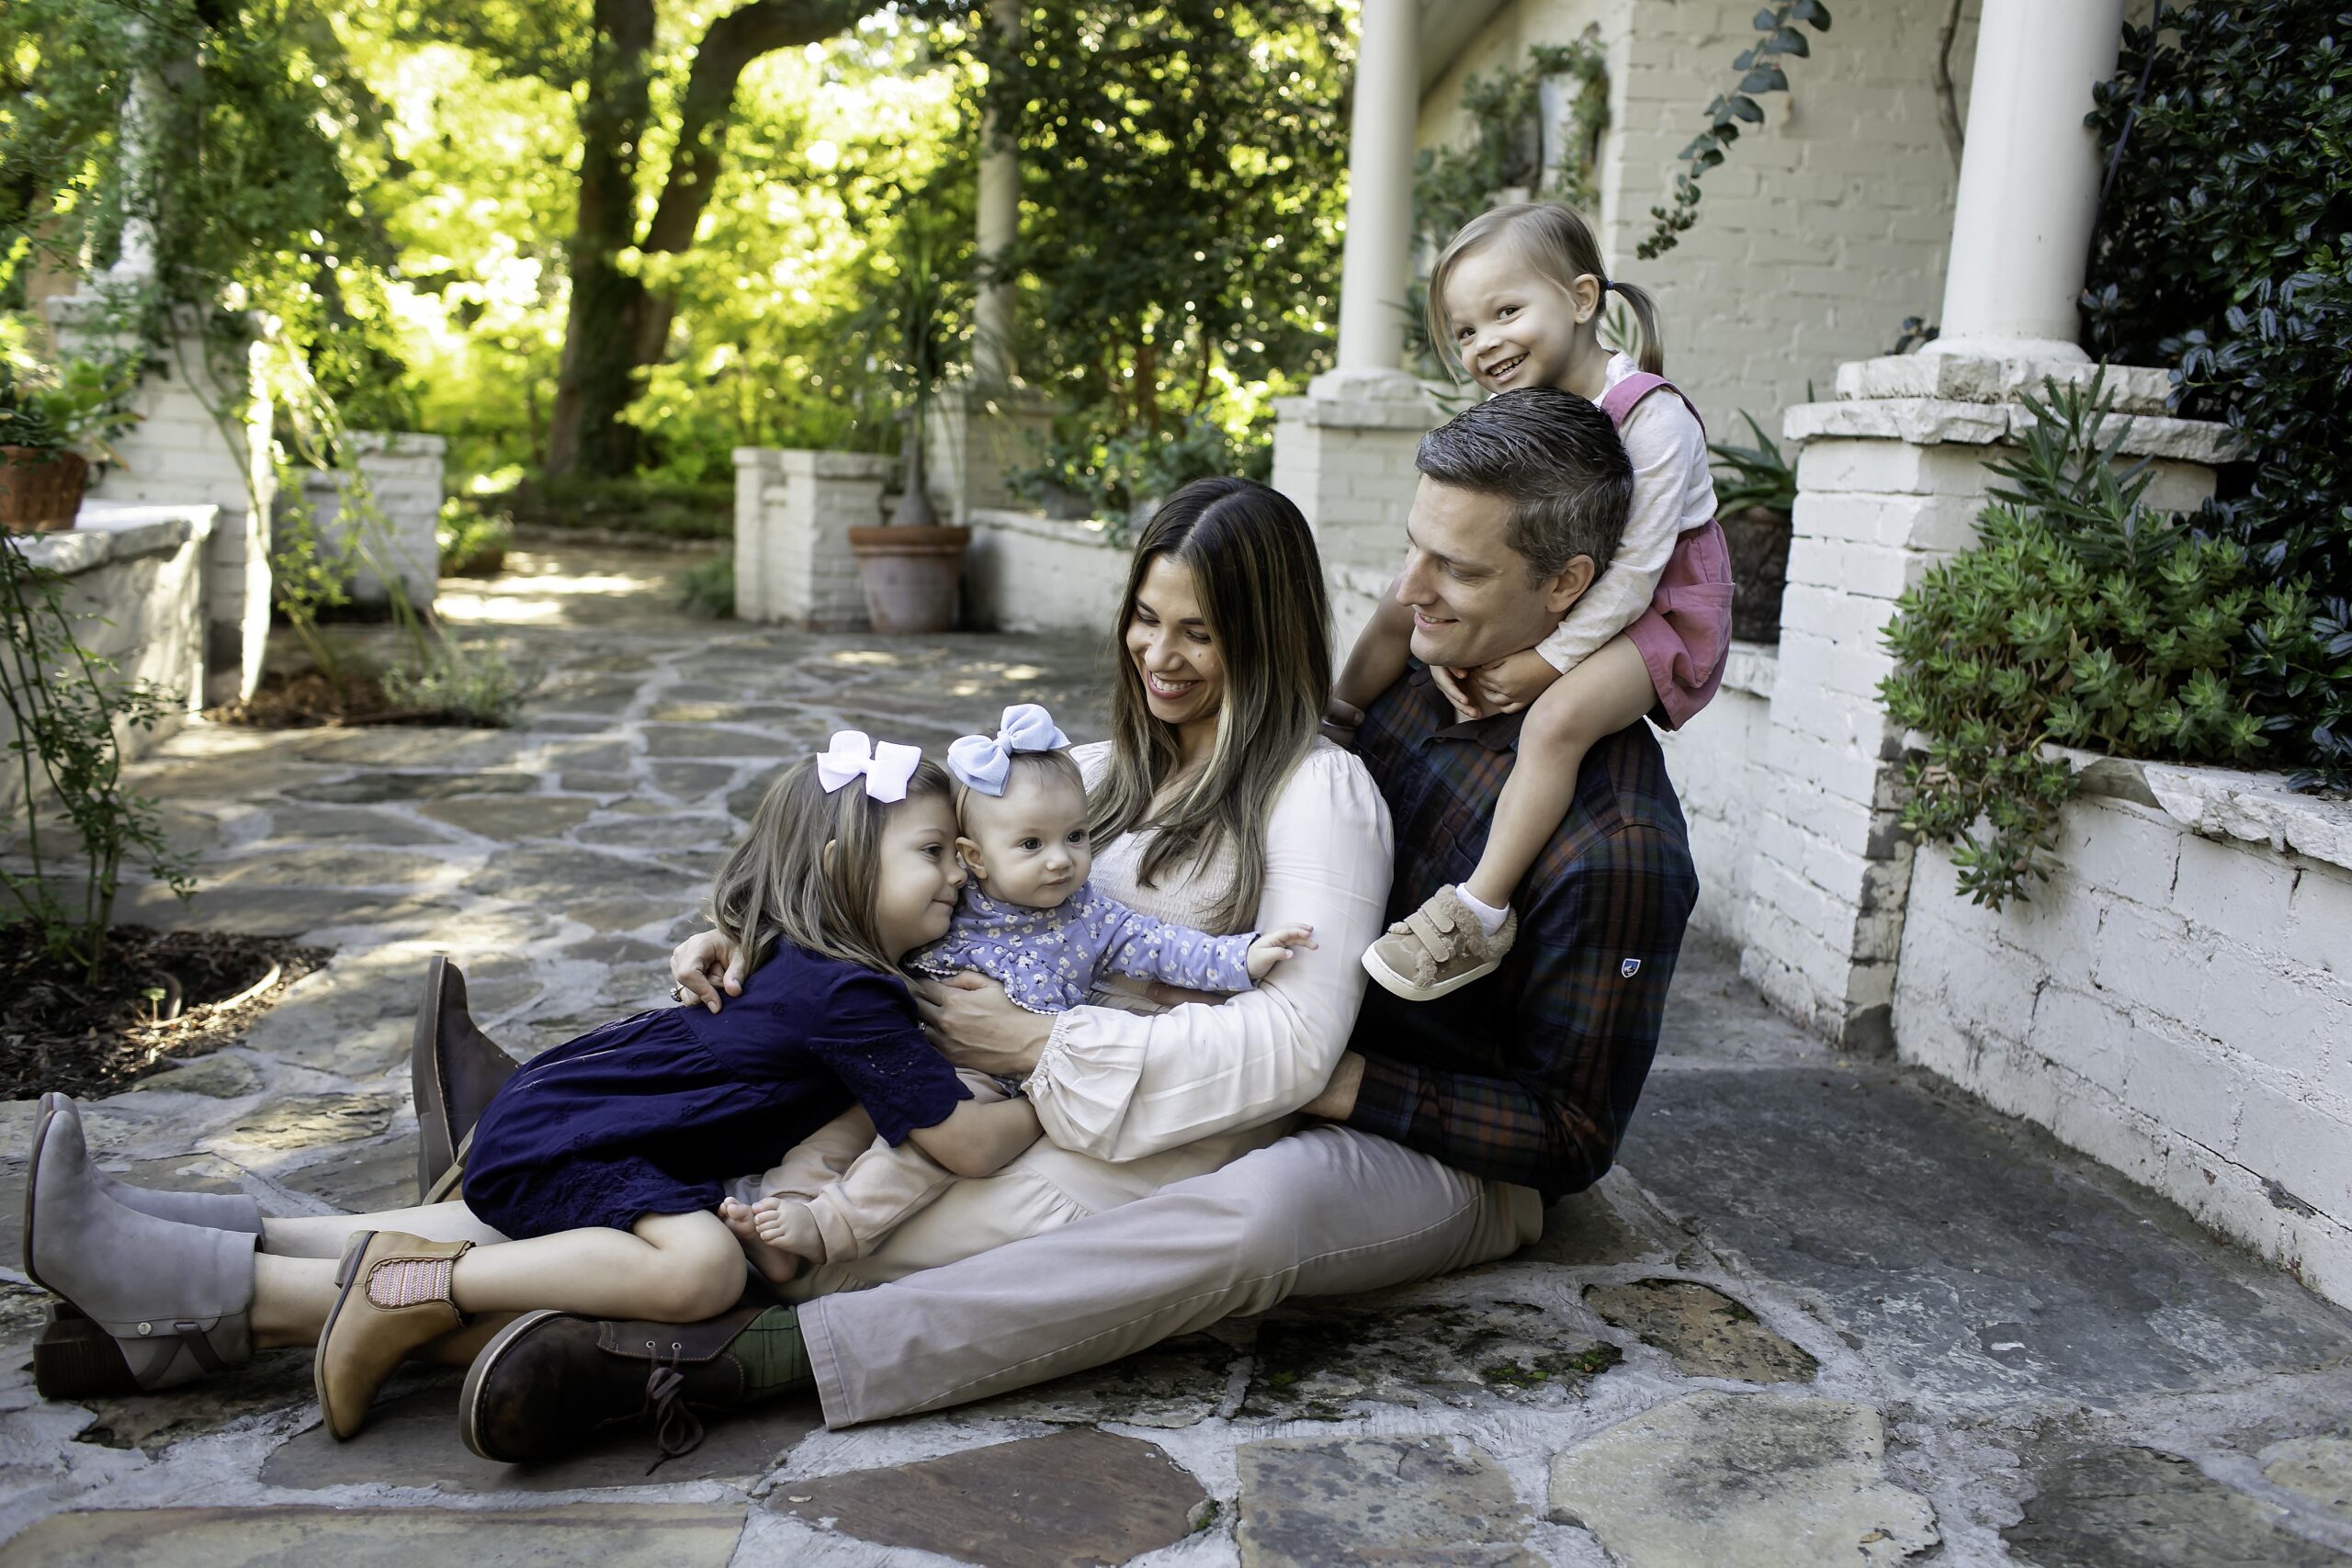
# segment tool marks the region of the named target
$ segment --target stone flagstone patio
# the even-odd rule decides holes
[[[811,1400],[714,1426],[703,1449],[649,1475],[651,1444],[632,1437],[561,1464],[518,1471],[474,1461],[454,1435],[455,1375],[404,1373],[357,1440],[335,1445],[316,1424],[306,1355],[277,1351],[239,1382],[87,1406],[39,1401],[23,1354],[43,1302],[16,1268],[28,1102],[0,1111],[0,1565],[334,1562],[354,1568],[447,1557],[495,1564],[1599,1564],[2034,1563],[2045,1568],[2352,1563],[2352,1318],[2198,1230],[2177,1210],[1912,1071],[1833,1055],[1764,1009],[1723,955],[1694,947],[1679,969],[1663,1050],[1617,1172],[1554,1211],[1542,1243],[1502,1263],[1428,1285],[1227,1325],[1102,1371],[948,1414],[827,1434]],[[138,771],[200,862],[204,891],[190,907],[142,889],[123,918],[300,935],[339,950],[236,1048],[169,1069],[90,1110],[90,1134],[107,1165],[151,1184],[248,1190],[277,1213],[354,1211],[413,1201],[414,1135],[404,1055],[424,957],[455,954],[489,1032],[524,1055],[664,997],[664,956],[767,776],[843,726],[936,748],[1013,700],[1042,700],[1080,739],[1101,734],[1099,649],[1072,642],[963,635],[922,644],[695,621],[673,609],[677,558],[611,550],[518,557],[508,578],[442,595],[452,620],[502,638],[545,676],[514,730],[185,731]]]

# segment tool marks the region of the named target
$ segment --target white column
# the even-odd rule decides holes
[[[1418,115],[1417,51],[1419,11],[1413,0],[1363,0],[1349,160],[1350,186],[1340,293],[1338,364],[1340,373],[1396,371],[1403,355],[1403,316],[1410,262],[1413,155]]]
[[[981,158],[978,174],[977,249],[983,267],[1007,253],[1017,239],[1020,179],[1016,142],[1010,128],[1001,125],[993,108],[985,116],[980,132]],[[975,309],[974,382],[981,389],[1001,389],[1015,376],[1012,342],[1014,318],[1014,289],[1010,280],[985,285],[979,291]],[[992,20],[1008,48],[1019,39],[1020,9],[1006,0],[999,0]]]
[[[2083,122],[2093,107],[2092,85],[2113,74],[2119,53],[2123,0],[1984,0],[1939,340],[1926,351],[1937,355],[2079,362],[2077,299],[2083,287],[2100,171],[2096,133]]]

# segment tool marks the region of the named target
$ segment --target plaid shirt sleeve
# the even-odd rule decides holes
[[[1532,1187],[1548,1200],[1589,1187],[1608,1170],[1654,1054],[1667,994],[1698,883],[1679,838],[1651,823],[1627,822],[1593,842],[1527,912],[1518,942],[1534,944],[1502,1077],[1446,1071],[1369,1052],[1350,1125],[1392,1138],[1470,1174]]]

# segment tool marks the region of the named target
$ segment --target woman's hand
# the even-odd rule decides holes
[[[744,956],[741,950],[716,930],[701,931],[681,942],[671,954],[671,971],[675,985],[715,1014],[721,1007],[720,990],[729,997],[741,995],[745,976]]]
[[[1000,1077],[1024,1077],[1034,1069],[1051,1032],[1052,1020],[1012,1004],[1001,985],[975,972],[964,971],[944,978],[915,982],[913,987],[918,1010],[942,1053],[957,1066]]]

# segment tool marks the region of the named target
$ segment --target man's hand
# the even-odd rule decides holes
[[[1052,1030],[1052,1019],[1012,1004],[1001,984],[975,972],[964,971],[944,978],[916,982],[913,987],[918,1011],[942,1054],[956,1066],[998,1077],[1023,1077],[1034,1069]]]
[[[729,997],[741,996],[745,976],[744,953],[718,931],[701,931],[681,942],[671,954],[671,971],[674,983],[715,1014],[721,1007],[720,990]]]
[[[1336,1122],[1345,1121],[1352,1112],[1363,1074],[1365,1058],[1358,1053],[1349,1051],[1343,1053],[1325,1088],[1312,1100],[1300,1108],[1300,1113]]]
[[[1483,714],[1510,714],[1523,710],[1560,678],[1561,671],[1541,654],[1531,648],[1471,670],[1464,682],[1465,690],[1477,700]]]

